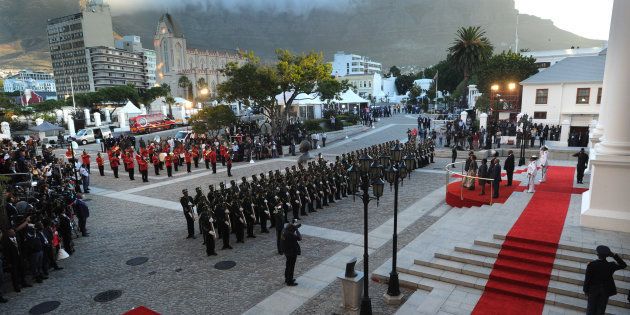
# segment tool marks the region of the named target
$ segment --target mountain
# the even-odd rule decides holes
[[[237,11],[214,7],[205,10],[192,6],[177,10],[169,10],[186,35],[189,48],[210,49],[236,49],[252,50],[264,58],[273,58],[275,48],[286,48],[296,51],[323,51],[329,61],[337,50],[365,55],[388,66],[393,65],[431,65],[443,59],[457,29],[462,26],[479,25],[484,28],[496,51],[508,50],[514,45],[517,13],[512,0],[355,0],[351,8],[342,12],[318,8],[301,17],[285,13],[271,13],[253,9]],[[46,30],[46,19],[78,12],[78,0],[0,0],[0,68],[50,68]],[[572,46],[591,47],[603,45],[601,41],[584,38],[555,27],[551,21],[528,15],[519,15],[519,49],[539,50],[568,48]],[[159,17],[164,12],[148,10],[129,13],[112,6],[114,29],[117,34],[132,34],[141,36],[145,47],[152,47],[152,39]]]

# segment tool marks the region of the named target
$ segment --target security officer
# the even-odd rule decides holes
[[[194,232],[194,212],[193,207],[194,203],[193,198],[188,195],[188,191],[189,190],[185,189],[182,191],[183,195],[180,199],[180,204],[182,205],[187,224],[188,235],[187,238],[195,239]]]

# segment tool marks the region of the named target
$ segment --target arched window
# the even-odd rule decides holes
[[[162,61],[161,61],[163,65],[163,73],[168,73],[170,70],[170,56],[168,47],[168,43],[166,39],[161,40],[162,52]]]

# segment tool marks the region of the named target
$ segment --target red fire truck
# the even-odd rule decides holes
[[[134,134],[138,134],[147,133],[164,130],[170,129],[175,127],[175,122],[164,115],[160,113],[158,114],[140,115],[129,119],[130,131]]]

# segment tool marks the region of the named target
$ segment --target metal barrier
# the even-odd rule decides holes
[[[456,162],[447,164],[444,168],[446,172],[446,186],[445,184],[446,193],[448,193],[448,186],[450,183],[450,178],[453,177],[457,178],[461,178],[460,193],[460,200],[463,200],[464,179],[468,178],[472,178],[472,179],[477,181],[481,179],[489,183],[490,189],[490,200],[489,204],[492,205],[493,203],[493,187],[492,182],[495,180],[491,178],[480,177],[467,175],[464,169],[466,161]],[[457,164],[461,164],[461,173],[456,172],[451,170]]]

